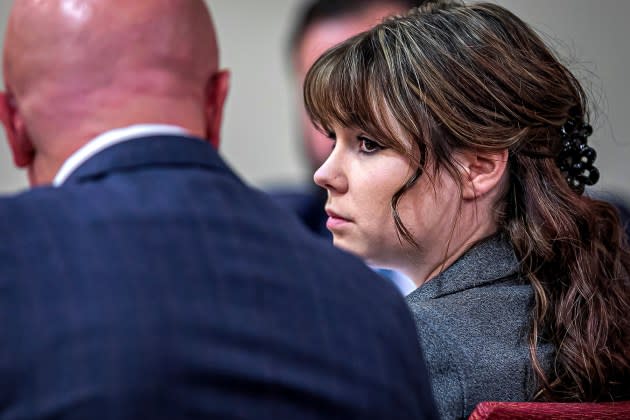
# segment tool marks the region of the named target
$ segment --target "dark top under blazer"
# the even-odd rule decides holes
[[[531,398],[534,391],[534,382],[528,348],[529,315],[533,302],[532,286],[520,278],[518,261],[510,244],[498,235],[476,245],[443,272],[407,296],[407,300],[415,316],[420,339],[430,373],[434,395],[441,417],[445,419],[466,419],[480,401],[526,401]],[[538,357],[543,367],[548,367],[551,359],[553,347],[547,343],[538,348]]]
[[[360,261],[308,233],[294,217],[242,183],[204,141],[186,137],[161,136],[127,141],[102,151],[79,167],[60,188],[42,187],[0,201],[0,419],[152,419],[192,419],[431,418],[432,402],[412,317],[396,289],[371,272]]]

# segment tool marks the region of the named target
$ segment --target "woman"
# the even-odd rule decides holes
[[[615,210],[609,204],[584,196],[584,186],[595,183],[599,175],[593,164],[596,152],[585,143],[591,133],[585,95],[578,81],[525,23],[503,8],[490,4],[465,5],[440,0],[411,11],[407,16],[390,19],[326,52],[314,65],[305,80],[305,104],[313,122],[333,139],[334,151],[315,175],[315,182],[329,191],[326,209],[335,244],[364,258],[368,263],[402,271],[419,286],[408,298],[431,372],[435,396],[444,418],[466,417],[479,401],[489,400],[600,401],[630,398],[630,257]]]

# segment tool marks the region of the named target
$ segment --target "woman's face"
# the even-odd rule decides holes
[[[392,196],[405,184],[415,171],[407,157],[391,148],[385,148],[368,134],[354,128],[335,126],[334,130],[333,151],[329,157],[314,175],[315,182],[328,191],[326,210],[328,216],[327,227],[333,234],[334,244],[361,257],[370,264],[398,269],[413,277],[417,265],[440,265],[444,258],[448,241],[456,220],[461,196],[459,186],[442,170],[439,175],[425,173],[402,197],[397,207],[400,218],[420,247],[415,247],[399,237],[395,225],[391,207]],[[434,178],[434,184],[428,180],[430,176]]]

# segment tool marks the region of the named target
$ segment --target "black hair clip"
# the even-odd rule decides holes
[[[560,129],[562,144],[562,149],[556,158],[556,162],[560,170],[566,178],[567,183],[576,192],[581,195],[584,191],[586,185],[594,185],[599,179],[600,175],[598,170],[593,164],[596,158],[596,153],[594,149],[587,145],[587,138],[591,135],[593,131],[592,127],[588,124],[575,117],[571,117]]]

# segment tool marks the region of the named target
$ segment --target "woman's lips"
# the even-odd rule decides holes
[[[338,229],[351,222],[352,221],[340,215],[329,209],[325,209],[328,216],[329,216],[326,223],[326,227],[330,230]]]

